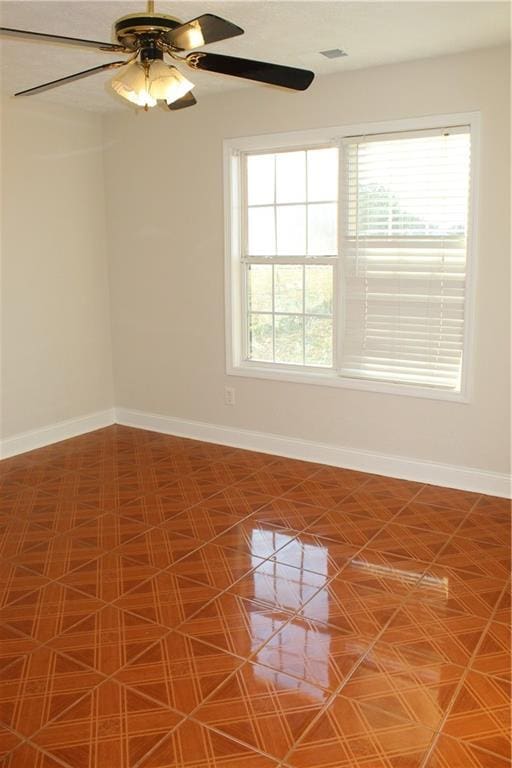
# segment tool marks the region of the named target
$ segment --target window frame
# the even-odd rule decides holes
[[[226,375],[303,384],[313,384],[355,390],[467,403],[471,402],[473,379],[473,357],[472,342],[474,333],[477,260],[476,240],[478,205],[480,147],[480,112],[468,112],[348,125],[284,133],[226,139],[223,143],[224,175],[225,277],[225,315]],[[461,390],[456,392],[424,386],[358,379],[341,376],[337,368],[341,351],[343,318],[338,305],[343,293],[343,207],[340,203],[343,183],[343,140],[355,136],[425,130],[438,130],[462,125],[469,126],[471,138],[470,188],[467,239],[466,285],[464,308],[464,335],[461,380]],[[244,269],[242,241],[242,218],[245,214],[243,192],[244,175],[241,171],[241,158],[244,153],[271,152],[306,149],[316,147],[337,146],[339,150],[338,225],[338,256],[304,258],[304,264],[328,263],[333,265],[333,348],[334,368],[322,368],[289,364],[256,362],[244,359],[246,351],[246,318],[243,311]],[[277,257],[280,263],[286,263],[286,257]]]

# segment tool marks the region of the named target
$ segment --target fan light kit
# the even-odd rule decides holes
[[[294,90],[306,90],[314,78],[313,71],[217,54],[196,51],[200,47],[243,34],[242,28],[215,15],[207,14],[185,23],[171,16],[155,13],[153,1],[147,4],[147,12],[125,16],[117,20],[114,27],[117,43],[109,43],[1,27],[0,34],[21,39],[54,42],[109,52],[118,52],[131,54],[127,60],[111,62],[16,93],[15,96],[36,94],[109,69],[119,69],[111,84],[116,93],[130,102],[146,110],[160,103],[172,111],[197,104],[192,92],[194,84],[185,77],[174,64],[165,63],[164,55],[194,70],[210,71]],[[194,51],[183,57],[182,52]]]

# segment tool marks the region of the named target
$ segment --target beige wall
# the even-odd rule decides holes
[[[37,100],[4,103],[2,115],[2,332],[1,363],[2,437],[6,437],[117,405],[175,417],[311,440],[344,447],[501,472],[509,470],[509,94],[507,49],[493,49],[360,71],[320,79],[305,95],[261,89],[202,98],[198,107],[174,115],[155,110],[147,114],[120,113],[103,120],[87,113],[43,106]],[[225,376],[223,251],[222,139],[230,137],[424,115],[481,110],[481,174],[478,241],[478,267],[473,398],[466,404]],[[115,386],[113,399],[104,197],[106,189]],[[224,385],[236,388],[236,406],[224,406]]]
[[[494,48],[448,57],[404,63],[325,77],[304,94],[276,92],[267,89],[233,92],[211,98],[202,98],[198,106],[180,113],[121,114],[106,118],[106,168],[112,295],[116,405],[164,415],[272,433],[353,448],[500,472],[509,470],[509,118],[508,49]],[[475,110],[481,110],[481,175],[478,240],[479,253],[474,360],[474,393],[470,405],[425,399],[225,376],[224,322],[222,140],[227,137]],[[225,384],[236,387],[236,406],[224,406],[223,391]]]
[[[26,101],[5,100],[2,106],[2,151],[1,156],[2,190],[1,254],[2,258],[1,433],[3,438],[111,407],[113,402],[104,205],[104,193],[101,118],[84,112],[44,106],[34,97]]]

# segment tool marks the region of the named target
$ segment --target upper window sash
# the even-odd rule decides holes
[[[339,228],[339,195],[340,172],[339,141],[334,142],[314,142],[298,146],[278,146],[262,150],[242,151],[237,155],[240,183],[240,221],[239,258],[245,262],[263,260],[284,263],[288,260],[295,261],[308,259],[317,260],[338,258],[339,254],[340,233]],[[310,181],[309,154],[318,150],[335,150],[335,184],[325,196],[314,195],[310,197]],[[287,196],[296,199],[287,199],[278,188],[279,166],[286,158],[300,153],[304,154],[303,194]],[[269,163],[269,173],[272,177],[267,193],[273,188],[273,194],[263,199],[251,200],[249,186],[249,167],[251,158],[264,157],[266,154],[274,160]],[[294,208],[298,210],[298,226],[304,225],[304,246],[294,251],[280,245],[280,237],[286,229],[283,221],[285,213],[290,215]],[[316,247],[310,234],[321,213],[334,220],[334,235],[328,247],[324,249]],[[258,248],[250,242],[251,223],[255,232],[258,228],[256,222],[259,217],[263,220],[266,214],[267,225],[271,231],[269,240],[273,242],[273,247],[267,243],[265,248]],[[293,227],[289,222],[288,228]]]

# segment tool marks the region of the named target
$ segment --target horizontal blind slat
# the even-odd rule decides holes
[[[344,211],[345,318],[341,372],[344,376],[439,387],[455,390],[459,389],[464,337],[464,315],[466,280],[466,243],[470,169],[470,139],[468,127],[450,131],[387,136],[358,137],[344,143],[345,185],[341,199]]]

